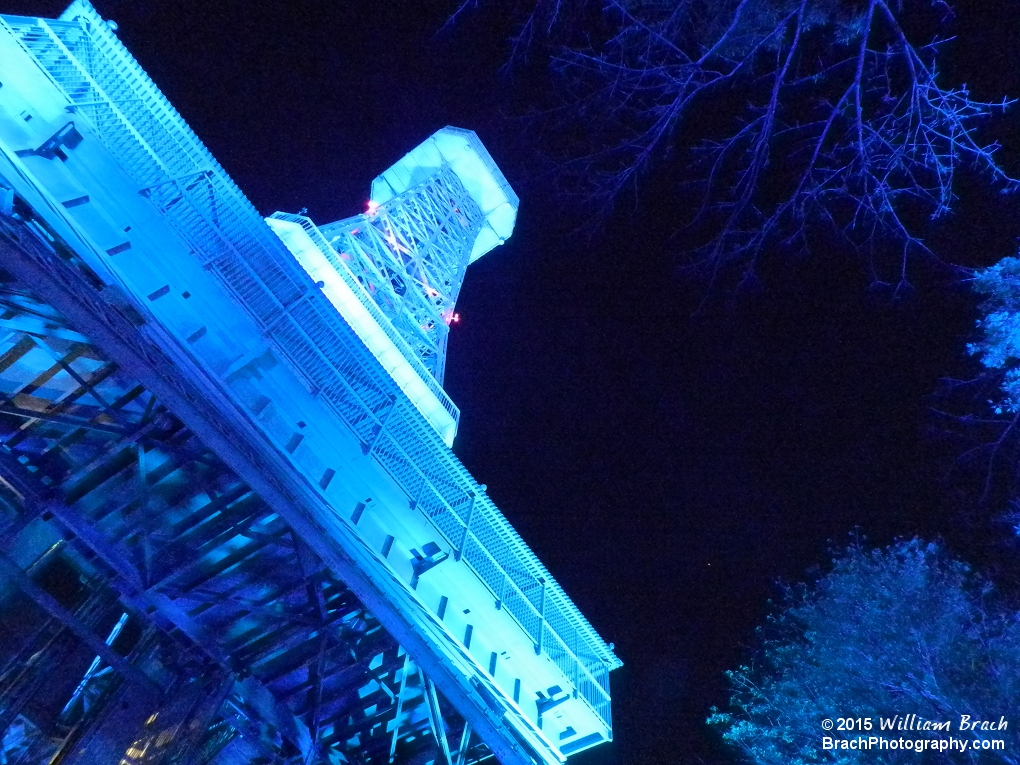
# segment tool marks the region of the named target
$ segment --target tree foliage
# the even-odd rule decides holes
[[[980,505],[1010,509],[1001,519],[1007,520],[1020,538],[1020,428],[1020,257],[1007,257],[992,266],[973,272],[971,283],[973,290],[982,297],[977,324],[977,338],[966,347],[980,362],[986,371],[970,379],[945,379],[936,399],[938,403],[933,409],[941,434],[955,442],[954,468],[951,472],[966,495],[972,494],[966,485],[975,478],[979,485]]]
[[[997,414],[1020,412],[1020,257],[1007,257],[992,266],[975,272],[972,284],[974,289],[985,298],[980,308],[982,315],[977,324],[981,337],[975,342],[968,345],[969,352],[978,356],[984,367],[1004,372],[1001,386],[1004,397],[1001,401],[991,402]]]
[[[996,143],[980,139],[978,128],[984,119],[1008,103],[976,100],[966,86],[947,84],[937,68],[942,39],[926,30],[942,28],[953,12],[940,0],[536,0],[520,38],[531,41],[544,35],[555,43],[554,62],[574,100],[572,142],[584,133],[586,146],[566,163],[590,183],[586,192],[606,201],[633,183],[657,156],[691,148],[685,163],[704,194],[694,219],[712,233],[700,252],[713,265],[737,258],[752,277],[766,243],[804,243],[807,223],[824,221],[854,246],[873,256],[894,241],[895,269],[887,280],[902,282],[910,253],[930,253],[920,233],[924,220],[945,215],[956,201],[957,170],[968,164],[1011,190],[1016,184],[995,160]]]
[[[1020,618],[1003,607],[990,586],[965,565],[949,558],[939,546],[913,540],[870,552],[854,546],[834,562],[832,570],[813,585],[792,588],[760,633],[762,641],[755,662],[727,673],[732,688],[730,712],[715,712],[708,721],[721,730],[724,740],[740,751],[749,762],[765,765],[806,765],[824,762],[972,762],[971,755],[929,753],[922,757],[912,751],[824,751],[821,747],[822,719],[872,718],[877,731],[879,717],[910,714],[933,721],[952,720],[953,736],[968,737],[957,730],[961,714],[984,719],[1006,713],[1020,695]],[[982,762],[1019,762],[1012,739],[1004,752],[982,752]],[[939,735],[906,733],[909,738]]]

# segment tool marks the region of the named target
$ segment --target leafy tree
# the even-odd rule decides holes
[[[1008,103],[975,100],[966,86],[947,84],[936,66],[943,42],[937,33],[953,15],[949,5],[939,0],[534,0],[519,41],[551,40],[554,62],[575,105],[571,145],[582,135],[587,146],[567,163],[591,184],[585,191],[606,202],[634,183],[654,159],[675,150],[691,150],[684,164],[703,191],[703,203],[692,219],[692,229],[711,233],[700,254],[714,266],[736,258],[751,278],[767,243],[806,244],[807,223],[820,220],[864,253],[878,253],[894,242],[895,269],[889,281],[904,282],[908,255],[930,252],[920,232],[926,219],[944,216],[954,205],[957,170],[968,164],[1011,190],[1016,184],[995,160],[996,144],[979,138],[978,125]]]
[[[1020,257],[1007,257],[992,266],[974,272],[971,281],[974,291],[984,298],[979,309],[981,316],[977,322],[978,338],[966,347],[981,363],[986,372],[968,380],[951,379],[945,380],[934,412],[941,424],[942,433],[957,442],[955,463],[957,478],[965,478],[972,468],[980,484],[981,504],[1001,507],[1006,502],[1012,506],[1005,517],[1020,537],[1020,434]]]
[[[985,367],[1003,372],[1001,388],[1004,395],[1001,400],[992,402],[996,414],[1020,412],[1020,257],[1007,257],[990,267],[977,271],[972,282],[973,289],[986,298],[980,308],[983,315],[978,322],[981,338],[968,346],[970,352],[978,356]]]
[[[824,762],[972,762],[972,755],[943,753],[920,756],[912,751],[824,751],[821,744],[823,731],[822,719],[871,717],[878,731],[878,718],[912,713],[932,721],[952,720],[953,736],[1001,737],[997,734],[972,734],[956,732],[961,715],[1008,716],[1020,694],[1020,618],[1003,608],[989,584],[963,564],[949,558],[939,546],[914,540],[871,552],[852,546],[815,585],[789,589],[783,602],[760,631],[762,642],[755,662],[727,673],[732,687],[730,712],[716,712],[708,719],[748,761],[762,765],[805,765]],[[1019,762],[1015,738],[1004,752],[982,752],[980,762]],[[904,734],[912,738],[941,734]]]

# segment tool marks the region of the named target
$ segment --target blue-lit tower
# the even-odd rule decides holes
[[[455,304],[467,266],[504,241],[512,234],[518,205],[517,197],[473,131],[448,128],[440,130],[373,181],[367,214],[322,226],[322,233],[349,271],[359,280],[440,385],[442,381],[449,326],[456,321]]]
[[[433,135],[374,180],[366,214],[317,227],[306,217],[278,212],[266,220],[309,275],[322,285],[323,292],[450,446],[460,413],[442,390],[448,332],[459,318],[454,309],[467,266],[512,235],[518,204],[516,195],[474,132],[448,127]]]
[[[518,204],[511,188],[474,132],[441,129],[376,178],[364,214],[319,226],[301,214],[259,215],[86,0],[77,0],[57,19],[0,16],[0,763],[76,765],[332,765],[360,763],[551,765],[612,737],[608,675],[618,660],[451,451],[459,414],[442,387],[448,333],[467,266],[512,235]]]

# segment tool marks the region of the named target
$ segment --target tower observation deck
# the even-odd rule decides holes
[[[512,235],[519,200],[473,131],[447,127],[429,138],[374,180],[367,213],[318,228],[306,217],[277,212],[267,220],[309,275],[318,282],[331,302],[449,446],[453,443],[459,412],[442,389],[449,326],[458,319],[454,308],[467,266]]]
[[[333,765],[361,763],[550,765],[612,738],[609,673],[619,661],[451,451],[459,414],[442,387],[447,338],[467,266],[512,235],[518,199],[474,132],[441,129],[376,178],[365,214],[319,226],[301,214],[260,216],[86,0],[77,0],[57,19],[0,16],[0,763],[77,765]]]

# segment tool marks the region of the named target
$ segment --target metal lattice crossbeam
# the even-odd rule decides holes
[[[124,612],[180,639],[183,634],[227,677],[246,676],[249,686],[231,683],[221,695],[227,706],[209,712],[208,734],[198,744],[209,750],[211,764],[240,737],[249,755],[282,753],[300,743],[256,734],[266,723],[258,698],[243,693],[252,684],[267,694],[311,736],[303,762],[328,762],[331,751],[359,763],[390,762],[391,751],[401,759],[438,747],[438,739],[430,733],[431,707],[418,670],[390,635],[278,516],[147,391],[130,379],[52,309],[9,281],[0,285],[0,393],[12,406],[0,409],[0,474],[20,492],[21,531],[47,514],[75,537],[56,551],[74,566],[85,566],[102,597],[89,597],[75,617],[85,626],[99,624],[106,613]],[[42,679],[35,673],[6,690],[0,674],[0,725],[9,731],[24,704],[11,706],[11,700],[29,698]],[[442,714],[451,735],[460,736],[466,724],[442,701]],[[154,730],[135,744],[138,752],[174,737]],[[486,758],[488,752],[475,740],[467,763]],[[24,647],[6,658],[10,667],[24,661]],[[42,631],[34,646],[53,644],[52,631]],[[18,538],[11,525],[3,539]],[[140,755],[135,762],[156,762]]]
[[[51,513],[131,593],[129,606],[158,614],[161,627],[184,635],[223,668],[240,655],[257,687],[240,707],[257,717],[260,693],[284,694],[293,724],[288,745],[308,748],[299,732],[333,726],[337,746],[347,725],[362,745],[382,739],[380,708],[401,717],[401,686],[416,687],[403,670],[365,694],[361,717],[336,715],[330,705],[355,703],[344,681],[331,688],[320,680],[342,669],[340,644],[302,630],[347,630],[340,591],[329,591],[286,523],[291,524],[421,660],[444,691],[502,755],[522,758],[513,725],[551,762],[569,720],[556,724],[533,699],[555,684],[572,686],[571,713],[593,726],[559,748],[563,754],[611,736],[608,672],[619,662],[449,449],[458,414],[439,384],[449,315],[467,263],[508,237],[517,201],[474,134],[447,127],[376,179],[372,196],[383,203],[347,227],[350,248],[334,246],[302,221],[291,221],[307,253],[329,254],[381,347],[404,366],[388,366],[288,243],[262,220],[86,1],[78,0],[60,21],[0,18],[2,41],[11,57],[40,65],[31,93],[46,91],[51,107],[73,114],[81,148],[67,147],[66,162],[2,147],[17,195],[38,240],[17,271],[86,330],[85,335],[13,299],[7,331],[22,334],[11,348],[12,385],[0,402],[0,415],[22,423],[7,444],[30,477],[62,497]],[[464,583],[476,604],[495,605],[490,630],[461,635],[443,626],[446,587]],[[428,541],[462,566],[446,565],[427,575],[421,590],[386,568],[395,530],[401,557]],[[141,386],[105,391],[95,363],[112,382],[126,376],[87,348],[90,333],[217,452],[212,454]],[[378,489],[388,496],[359,528],[348,507]],[[99,243],[102,228],[79,230],[85,215],[115,219],[115,241]],[[354,480],[371,475],[372,489],[356,496],[343,470],[355,463]],[[59,185],[86,186],[92,202],[79,191],[69,214]],[[514,665],[493,658],[504,640],[514,642]],[[494,700],[507,708],[496,730],[485,717]],[[439,744],[438,702],[428,721]],[[467,666],[471,685],[448,670]],[[50,147],[49,132],[28,145]],[[262,569],[278,572],[268,584],[259,578]],[[445,753],[463,750],[448,740]]]
[[[484,222],[484,215],[451,168],[444,168],[421,184],[393,199],[372,207],[368,213],[321,227],[322,234],[329,241],[332,252],[327,254],[338,269],[348,269],[365,288],[438,382],[442,384],[449,327],[455,316],[454,309],[473,245]]]

